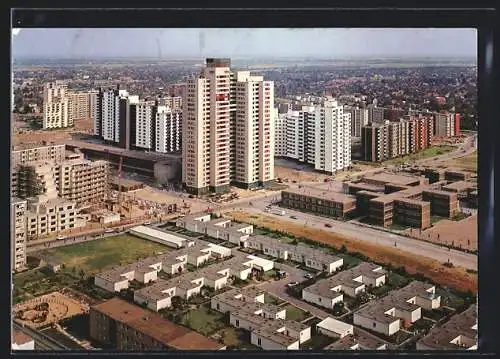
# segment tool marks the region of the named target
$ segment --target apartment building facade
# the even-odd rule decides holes
[[[131,136],[135,137],[135,131],[131,130],[132,123],[130,109],[131,105],[137,104],[139,100],[138,96],[132,96],[127,91],[117,88],[113,89],[99,90],[98,99],[96,103],[98,115],[94,118],[94,133],[100,136],[107,142],[111,144],[116,145],[122,148],[129,149],[133,146],[134,142]]]
[[[361,129],[368,124],[369,120],[368,112],[368,108],[362,108],[351,106],[344,106],[344,113],[349,113],[351,116],[351,137],[361,137]]]
[[[452,137],[458,135],[456,130],[457,128],[455,118],[456,117],[454,113],[442,112],[444,113],[434,113],[434,122],[435,128],[434,135],[440,137]]]
[[[356,199],[355,197],[342,194],[337,194],[311,188],[303,189],[291,190],[282,191],[282,206],[320,214],[336,218],[345,219],[356,210]]]
[[[182,112],[166,106],[158,106],[156,112],[155,131],[154,148],[156,152],[164,153],[177,152],[182,149]]]
[[[26,242],[27,238],[26,229],[26,223],[27,201],[25,200],[13,197],[11,201],[10,214],[10,227],[11,231],[10,235],[11,249],[11,270],[16,271],[24,269],[26,265]]]
[[[14,167],[18,165],[27,164],[42,161],[53,161],[57,163],[64,161],[65,157],[65,144],[58,145],[54,144],[48,144],[43,142],[39,144],[26,145],[15,147],[11,152],[11,166]]]
[[[84,159],[82,155],[78,157],[64,162],[58,167],[58,192],[61,197],[74,202],[79,206],[86,205],[103,201],[106,197],[108,190],[108,176],[109,170],[107,161],[92,161]]]
[[[300,111],[291,111],[284,115],[280,115],[285,118],[279,122],[282,128],[275,131],[281,134],[276,142],[280,148],[280,156],[313,165],[315,170],[326,173],[332,174],[350,167],[351,163],[351,114],[344,111],[343,107],[333,98],[322,98],[319,104],[308,106],[303,106]]]
[[[37,197],[28,198],[27,227],[27,241],[32,240],[47,236],[52,234],[70,230],[76,227],[77,223],[76,219],[77,215],[76,206],[76,202],[66,200],[59,198],[54,198],[46,200]]]
[[[89,91],[68,91],[67,95],[68,99],[68,112],[69,122],[74,123],[78,120],[86,120],[91,118],[90,99],[91,95]]]
[[[42,196],[45,198],[52,198],[57,197],[57,165],[50,161],[48,162],[41,162],[24,165],[19,165],[11,170],[11,195],[24,199],[35,196]]]
[[[186,101],[183,107],[182,146],[182,160],[183,164],[182,181],[186,189],[190,192],[199,194],[211,191],[224,192],[228,190],[230,183],[249,188],[264,185],[274,178],[274,141],[273,114],[274,90],[272,82],[264,81],[262,77],[251,76],[249,72],[231,72],[229,59],[208,59],[199,76],[188,81]]]
[[[156,138],[156,128],[155,124],[157,108],[154,102],[150,101],[141,101],[138,103],[130,105],[130,138],[131,146],[139,149],[150,150],[154,150],[156,146],[155,142]]]
[[[67,87],[65,84],[57,82],[52,82],[44,84],[43,101],[43,129],[64,128],[74,125],[69,116],[69,103],[67,95]]]

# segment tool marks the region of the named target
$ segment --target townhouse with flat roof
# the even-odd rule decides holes
[[[202,268],[192,272],[187,272],[181,275],[168,280],[158,279],[155,284],[138,290],[134,292],[134,301],[156,311],[170,307],[172,297],[177,296],[187,299],[200,293],[203,286],[207,286],[216,290],[218,290],[228,285],[232,277],[246,280],[250,275],[253,270],[265,271],[270,270],[274,267],[274,262],[251,255],[243,255],[235,252],[233,257],[223,262],[213,264],[208,267]]]
[[[400,289],[392,291],[386,296],[378,300],[370,302],[365,306],[354,313],[353,324],[388,336],[391,336],[403,328],[409,327],[413,323],[421,318],[421,308],[430,310],[439,308],[441,303],[441,297],[436,294],[434,285],[417,281],[414,281]]]
[[[116,297],[90,308],[90,337],[100,343],[109,345],[118,350],[140,350],[144,351],[163,350],[225,350],[226,346],[195,332],[164,319],[158,315]]]
[[[477,350],[478,337],[477,324],[477,305],[473,305],[463,312],[452,316],[447,322],[430,330],[428,334],[417,342],[416,345],[416,350],[455,350],[460,349]]]
[[[307,267],[330,273],[334,272],[343,265],[343,259],[339,257],[329,254],[319,249],[313,248],[305,244],[301,243],[294,245],[282,242],[278,239],[259,235],[248,237],[247,244],[248,248],[250,248],[258,250],[265,254],[281,259],[295,261],[303,264]]]
[[[226,258],[232,255],[230,249],[210,243],[205,245],[198,243],[192,242],[190,246],[177,251],[171,252],[156,256],[147,258],[134,263],[114,268],[96,275],[94,281],[94,285],[111,292],[118,292],[129,287],[130,281],[135,280],[142,283],[147,283],[158,280],[158,272],[162,271],[170,275],[182,273],[186,270],[188,263],[198,267],[206,262],[211,258],[220,259]]]
[[[322,349],[324,350],[383,350],[392,349],[392,345],[385,341],[359,328],[353,327],[353,333],[342,337],[338,340],[331,344]]]
[[[367,286],[373,286],[377,287],[385,284],[386,277],[385,272],[380,265],[364,262],[355,267],[341,272],[340,272],[329,278],[320,280],[314,284],[302,290],[302,299],[307,302],[310,302],[323,307],[331,309],[337,303],[343,301],[343,294],[347,295],[351,297],[355,297],[359,294],[365,291]]]
[[[286,309],[275,305],[264,302],[264,292],[256,287],[249,287],[242,289],[234,289],[216,296],[211,299],[211,308],[223,313],[230,313],[230,325],[250,331],[251,335],[251,343],[265,350],[294,350],[299,349],[301,343],[305,342],[311,338],[311,333],[310,326],[286,319]]]

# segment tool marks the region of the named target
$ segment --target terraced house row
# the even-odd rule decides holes
[[[216,296],[211,299],[211,308],[223,313],[229,313],[230,317],[230,324],[238,328],[243,328],[251,333],[251,343],[265,350],[295,350],[299,349],[301,344],[307,341],[311,338],[311,329],[309,325],[304,324],[294,321],[286,320],[286,309],[275,305],[269,304],[264,302],[264,292],[255,287],[249,287],[242,289],[235,289]]]
[[[277,259],[290,260],[301,263],[310,268],[330,273],[334,272],[343,265],[343,259],[327,253],[321,250],[312,248],[302,243],[295,245],[288,244],[283,242],[278,239],[260,235],[253,235],[253,225],[242,223],[234,223],[229,219],[224,218],[212,220],[209,214],[200,213],[184,217],[177,220],[176,225],[182,228],[195,232],[200,233],[237,244],[241,247],[258,250],[264,254],[277,258]]]

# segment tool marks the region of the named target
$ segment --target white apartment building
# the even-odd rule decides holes
[[[182,112],[175,112],[170,108],[166,106],[158,106],[156,114],[156,130],[155,151],[161,153],[176,152],[181,150],[182,126]]]
[[[287,152],[286,145],[287,144],[286,137],[286,124],[287,118],[286,114],[278,114],[275,108],[275,157],[286,157]]]
[[[138,103],[131,105],[131,115],[132,119],[135,123],[135,143],[132,144],[138,148],[150,150],[154,148],[154,141],[155,137],[154,134],[155,126],[156,108],[153,103],[142,101]]]
[[[106,197],[108,189],[108,163],[105,161],[92,161],[84,159],[81,155],[76,158],[65,161],[59,166],[58,175],[58,192],[61,197],[75,202],[79,206],[103,201]]]
[[[361,137],[361,128],[368,124],[368,108],[362,108],[350,106],[344,106],[344,113],[350,113],[351,117],[351,137]]]
[[[231,181],[246,187],[255,187],[275,178],[273,158],[274,154],[272,114],[274,91],[272,82],[263,81],[262,77],[250,76],[249,72],[231,73],[229,59],[207,59],[207,64],[198,77],[188,81],[186,101],[183,107],[182,146],[183,165],[182,180],[188,191],[196,193],[205,193],[209,191],[222,192],[227,190]]]
[[[182,110],[182,97],[178,96],[168,96],[164,97],[158,98],[158,106],[164,106],[168,107],[174,112],[181,112]]]
[[[21,165],[13,169],[11,175],[11,192],[13,196],[24,198],[35,196],[40,196],[44,198],[53,198],[57,197],[57,171],[58,167],[55,163],[50,161],[46,162],[41,162],[43,161],[26,165]]]
[[[250,76],[250,72],[236,72],[236,79],[236,171],[235,182],[241,186],[248,188],[254,187],[274,179],[274,126],[273,122],[274,116],[274,86],[272,82],[264,81],[263,76]]]
[[[279,122],[284,128],[275,130],[280,133],[285,133],[284,139],[285,143],[280,142],[279,146],[282,151],[282,156],[313,165],[316,170],[332,174],[345,169],[351,165],[351,114],[343,112],[343,106],[339,105],[337,101],[331,98],[325,98],[321,104],[312,106],[303,106],[301,111],[290,111]],[[283,135],[278,138],[283,142]]]
[[[45,201],[40,198],[35,197],[28,199],[27,226],[27,239],[32,240],[52,234],[66,231],[76,227],[76,203],[74,202],[59,198],[50,199]]]
[[[129,149],[131,144],[130,137],[130,104],[137,104],[139,100],[138,96],[132,96],[125,90],[113,89],[103,90],[101,95],[100,112],[100,118],[96,120],[97,124],[100,128],[98,131],[104,140],[117,144],[123,148]]]
[[[17,198],[12,198],[10,215],[11,241],[11,271],[17,271],[25,268],[26,264],[26,221],[27,201]]]
[[[43,127],[44,129],[69,127],[73,125],[69,117],[69,104],[67,96],[67,89],[66,85],[54,82],[44,84],[43,111]]]

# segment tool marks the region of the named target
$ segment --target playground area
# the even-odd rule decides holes
[[[72,298],[66,296],[58,292],[52,292],[16,305],[13,310],[13,316],[15,320],[22,324],[36,329],[37,328],[44,327],[58,322],[62,320],[88,311],[89,307]]]

